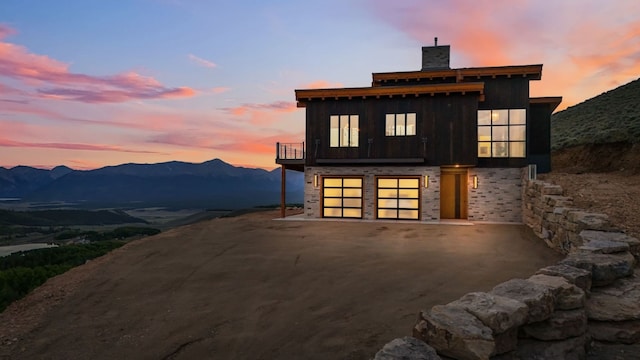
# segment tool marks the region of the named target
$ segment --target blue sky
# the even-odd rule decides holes
[[[564,96],[563,109],[637,78],[640,71],[640,5],[633,1],[562,0],[549,2],[523,0],[473,1],[368,0],[282,1],[197,1],[193,0],[65,1],[3,0],[0,4],[0,166],[28,165],[48,168],[62,163],[78,170],[129,162],[148,163],[175,160],[198,162],[219,158],[238,166],[274,168],[275,142],[301,142],[304,137],[304,109],[295,108],[294,88],[369,86],[372,72],[419,70],[421,47],[432,44],[436,35],[440,44],[451,44],[451,67],[516,65],[544,63],[543,80],[532,83],[532,96]]]

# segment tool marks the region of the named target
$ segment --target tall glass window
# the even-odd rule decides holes
[[[401,114],[386,114],[385,121],[385,136],[407,136],[416,135],[416,113],[405,113]]]
[[[522,158],[526,157],[526,109],[499,109],[495,110],[478,110],[478,157],[497,158]]]
[[[358,147],[359,137],[359,119],[358,115],[332,115],[330,118],[330,147]]]

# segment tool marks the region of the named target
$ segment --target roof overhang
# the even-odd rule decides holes
[[[532,80],[541,80],[542,64],[536,64],[534,65],[523,65],[490,67],[480,67],[453,69],[435,70],[417,71],[401,72],[373,73],[373,86],[377,86],[382,83],[429,79],[440,79],[455,78],[457,82],[462,82],[465,78],[476,79],[480,79],[484,77],[495,78],[500,76],[504,76],[508,78],[515,77],[523,77]]]
[[[399,96],[403,97],[412,96],[444,94],[444,95],[459,94],[463,95],[472,94],[480,95],[482,102],[484,91],[484,82],[470,82],[468,83],[454,83],[423,85],[395,86],[351,88],[317,89],[311,89],[295,90],[296,98],[298,107],[305,107],[307,102],[313,100],[324,100],[329,99],[333,100],[346,99],[350,100],[356,98],[365,99],[369,97],[376,97],[374,98]]]
[[[562,101],[563,97],[537,97],[533,98],[529,99],[530,104],[545,104],[549,106],[550,106],[550,111],[553,112],[559,105]]]

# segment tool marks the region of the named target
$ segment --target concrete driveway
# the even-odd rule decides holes
[[[273,221],[278,213],[269,211],[232,218],[217,219],[175,229],[132,243],[57,279],[56,286],[63,287],[77,274],[84,274],[85,279],[66,295],[60,304],[48,310],[36,327],[0,352],[13,358],[88,359],[368,359],[388,340],[410,334],[418,311],[451,301],[470,291],[487,291],[499,283],[514,277],[528,277],[540,268],[557,262],[562,257],[549,249],[523,225],[483,225],[463,226],[402,223],[307,221]]]

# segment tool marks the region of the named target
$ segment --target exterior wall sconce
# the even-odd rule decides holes
[[[428,188],[429,184],[429,175],[425,175],[424,178],[424,187],[427,188]]]
[[[319,178],[318,174],[314,174],[313,183],[315,188],[318,188],[319,184]]]
[[[478,187],[478,177],[477,175],[473,175],[472,179],[473,181],[472,185],[473,189],[477,189]]]

